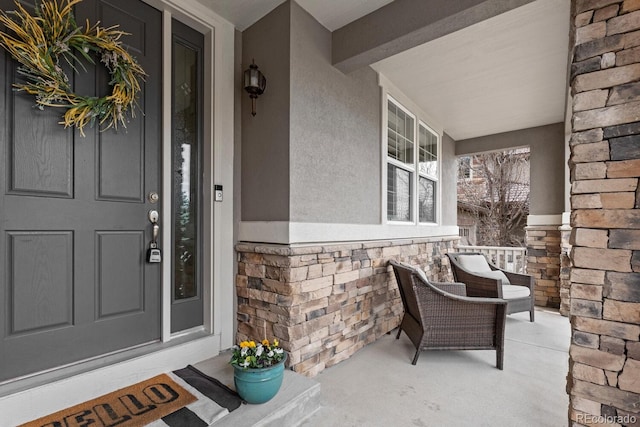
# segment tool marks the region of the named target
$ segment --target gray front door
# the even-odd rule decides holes
[[[152,234],[147,212],[161,205],[148,202],[148,193],[160,191],[161,131],[161,13],[138,0],[85,0],[76,6],[76,21],[82,25],[86,19],[105,27],[116,25],[131,35],[123,37],[123,42],[148,74],[138,101],[140,109],[124,130],[99,132],[96,128],[85,128],[86,138],[58,124],[62,110],[33,108],[35,98],[12,90],[17,64],[3,49],[0,53],[0,118],[0,220],[0,382],[158,340],[160,336],[160,264],[145,263],[145,254]],[[108,73],[101,64],[94,67],[85,64],[88,73],[79,68],[73,79],[76,94],[104,96],[108,91]],[[13,0],[0,0],[0,9],[15,10]]]

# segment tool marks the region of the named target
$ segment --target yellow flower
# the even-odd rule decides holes
[[[256,347],[256,343],[254,341],[250,341],[248,344],[248,345],[250,348],[254,348]]]
[[[262,345],[265,346],[269,346],[270,344],[269,345],[269,341],[268,339],[264,339],[263,341],[262,339]]]
[[[279,341],[276,339],[274,339],[274,346],[277,346],[275,347],[279,346]]]
[[[249,347],[250,345],[250,343],[246,341],[241,341],[243,342],[239,342],[241,343],[239,344],[241,348]]]

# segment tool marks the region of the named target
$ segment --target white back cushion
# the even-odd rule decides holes
[[[486,260],[486,258],[482,255],[459,255],[458,260],[461,266],[466,270],[473,272],[490,272],[492,271]]]
[[[425,272],[418,266],[414,266],[407,263],[401,262],[400,263],[400,264],[411,270],[412,270],[422,279],[426,282],[428,283],[429,281],[426,276]]]
[[[491,269],[483,255],[460,255],[458,258],[460,265],[467,270],[478,276],[483,277],[500,280],[501,282],[504,299],[513,299],[526,297],[530,295],[530,291],[528,287],[511,285],[505,274],[499,270],[491,270]]]
[[[425,273],[420,267],[416,266],[417,267],[414,267],[417,273],[421,278],[424,282],[429,283],[429,281]]]
[[[493,271],[472,272],[477,276],[500,280],[502,285],[503,286],[507,285],[511,286],[511,285],[508,279],[505,274],[501,271],[497,270]]]

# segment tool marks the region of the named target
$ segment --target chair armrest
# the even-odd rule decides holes
[[[533,276],[522,274],[512,272],[503,270],[501,270],[507,277],[512,285],[523,286],[528,287],[531,291],[533,293],[534,286],[535,280]]]
[[[507,301],[500,298],[480,298],[457,295],[441,289],[460,290],[465,287],[458,283],[441,283],[437,286],[423,280],[416,273],[408,275],[419,315],[419,321],[428,339],[438,341],[441,347],[462,348],[468,345],[470,337],[475,337],[471,340],[476,342],[480,336],[484,344],[488,346],[501,346],[503,342],[507,308]]]
[[[430,295],[437,294],[447,299],[455,301],[462,302],[469,304],[481,304],[506,305],[508,301],[501,298],[485,297],[477,297],[458,295],[443,290],[432,284],[426,284],[419,279],[415,281],[415,276],[411,278],[419,285],[414,287],[418,300],[428,300]],[[446,285],[464,285],[461,283],[450,283]]]
[[[467,295],[471,297],[477,297],[500,298],[502,297],[502,289],[500,280],[478,276],[468,271],[458,267],[457,272],[457,281],[465,283],[466,287]]]
[[[415,292],[417,298],[423,324],[436,328],[458,328],[464,325],[470,331],[490,330],[503,329],[504,325],[507,307],[507,301],[500,298],[480,298],[455,295],[439,289],[434,286],[416,286]]]
[[[450,294],[446,297],[448,297],[452,300],[469,304],[482,305],[507,305],[508,301],[504,299],[500,298],[493,298],[475,297],[461,296]]]
[[[431,282],[434,286],[448,293],[461,296],[467,296],[466,291],[466,287],[464,283],[456,282],[453,283],[449,282]]]

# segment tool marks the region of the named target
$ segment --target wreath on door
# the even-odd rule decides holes
[[[24,82],[14,83],[14,89],[35,95],[37,108],[53,107],[66,109],[61,123],[66,127],[75,127],[83,137],[85,125],[93,126],[97,121],[102,129],[117,128],[119,123],[125,128],[127,115],[135,117],[136,98],[141,89],[140,81],[147,75],[134,58],[123,48],[120,38],[128,33],[118,30],[118,26],[104,28],[95,23],[92,27],[87,19],[85,27],[78,27],[71,8],[82,0],[50,0],[43,0],[35,9],[34,17],[16,0],[16,10],[8,12],[0,11],[0,23],[5,25],[8,32],[0,32],[0,44],[20,65],[16,71],[24,78]],[[65,63],[77,73],[79,67],[87,71],[80,58],[94,65],[94,54],[110,73],[111,94],[103,97],[85,96],[74,93],[70,81],[63,68]]]

